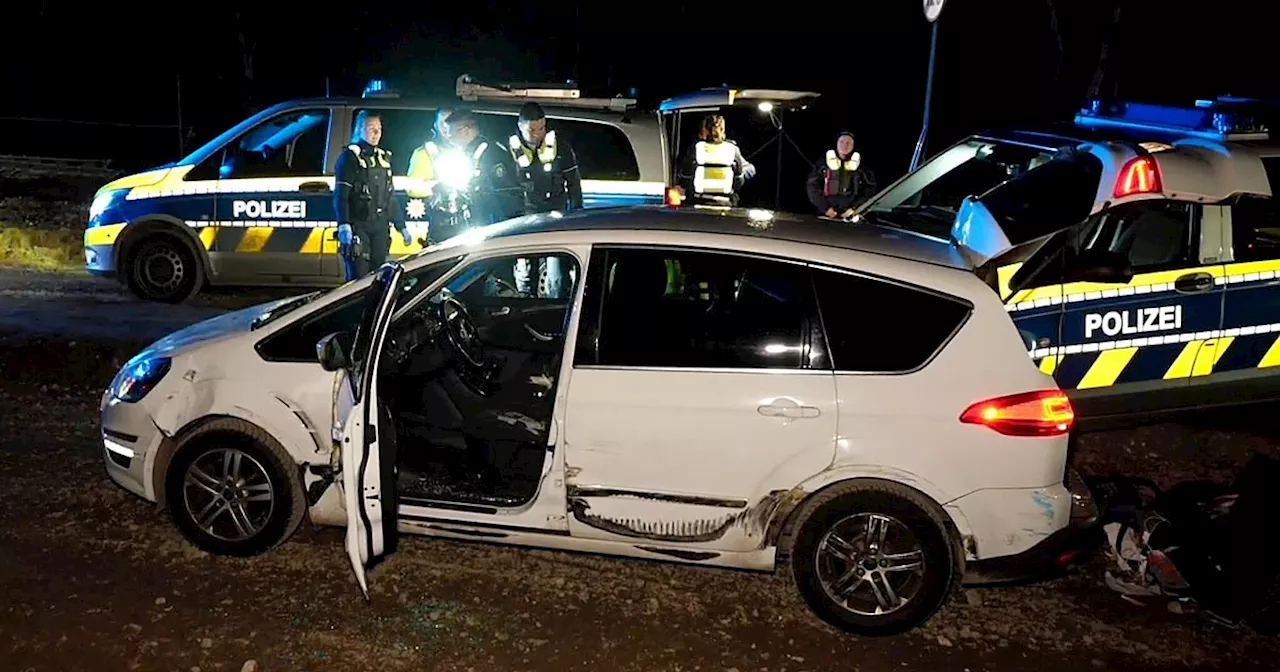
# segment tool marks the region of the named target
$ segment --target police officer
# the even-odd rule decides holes
[[[860,153],[854,151],[854,134],[844,130],[837,136],[836,148],[827,150],[823,161],[815,165],[806,182],[806,189],[809,199],[818,212],[826,217],[847,219],[853,215],[854,208],[875,193],[874,175],[861,167]]]
[[[449,145],[446,122],[453,109],[446,107],[437,111],[433,125],[432,137],[413,151],[407,172],[410,184],[405,193],[414,198],[426,198],[431,196],[431,182],[435,180],[434,161]]]
[[[337,217],[339,248],[344,264],[346,279],[351,280],[365,275],[386,261],[390,245],[390,227],[393,223],[407,246],[413,240],[405,224],[402,211],[395,195],[390,160],[391,152],[378,146],[382,133],[381,119],[376,112],[365,110],[357,114],[352,141],[338,157],[335,170],[334,208]]]
[[[727,138],[725,120],[721,115],[710,115],[704,119],[699,132],[699,139],[686,154],[683,167],[680,174],[686,192],[692,195],[691,201],[697,202],[736,206],[739,199],[739,192],[745,181],[755,176],[756,168],[744,158],[737,144]]]
[[[528,102],[521,108],[517,122],[518,133],[509,136],[508,145],[518,169],[524,197],[524,213],[531,214],[559,211],[565,212],[584,208],[581,178],[575,153],[567,141],[557,137],[555,130],[548,130],[545,112],[537,102]],[[514,269],[515,286],[521,293],[542,298],[565,298],[572,284],[571,279],[563,272],[558,257],[546,257],[538,260],[518,259]],[[538,277],[536,289],[532,276],[536,268]]]
[[[467,110],[456,110],[447,118],[446,127],[453,151],[461,152],[472,172],[466,189],[471,200],[469,220],[464,224],[464,228],[492,223],[519,216],[523,209],[521,190],[516,167],[510,153],[502,147],[491,142],[481,134],[477,117]],[[444,240],[463,231],[455,230],[431,237],[436,241]]]

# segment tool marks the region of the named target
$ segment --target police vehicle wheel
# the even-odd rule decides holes
[[[204,275],[196,256],[186,244],[169,235],[154,235],[136,245],[129,257],[127,283],[131,291],[143,300],[171,303],[180,303],[194,296],[203,284]]]
[[[242,557],[258,555],[283,543],[296,531],[306,513],[306,501],[300,474],[285,450],[260,428],[238,419],[226,418],[209,423],[183,439],[177,448],[165,474],[165,500],[170,514],[183,536],[200,549],[213,554]]]
[[[956,547],[950,540],[940,508],[919,493],[894,483],[876,481],[838,485],[818,494],[800,510],[790,555],[793,576],[806,603],[817,616],[830,625],[862,636],[888,636],[908,631],[926,622],[945,602],[958,575]]]

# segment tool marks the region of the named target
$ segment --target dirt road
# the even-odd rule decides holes
[[[0,670],[407,670],[668,670],[793,672],[824,670],[1064,670],[1275,669],[1280,640],[1230,630],[1192,616],[1168,613],[1162,603],[1134,606],[1102,587],[1097,563],[1066,578],[1030,587],[966,590],[924,629],[895,639],[868,640],[836,633],[809,616],[785,573],[769,576],[427,539],[409,539],[373,576],[372,601],[362,600],[342,551],[342,530],[304,528],[293,540],[268,555],[246,560],[211,557],[184,542],[162,512],[111,484],[103,470],[96,414],[97,399],[118,362],[140,344],[108,345],[85,335],[38,341],[10,316],[0,348],[0,639]],[[1168,427],[1091,437],[1083,443],[1081,464],[1136,469],[1197,457],[1199,466],[1183,468],[1187,475],[1222,474],[1268,440],[1248,435]],[[167,313],[117,297],[114,315],[153,314],[137,323],[122,317],[117,336],[176,326],[197,313]],[[0,286],[0,316],[15,300]]]

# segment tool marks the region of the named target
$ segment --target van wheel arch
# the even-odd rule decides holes
[[[177,244],[179,251],[188,255],[194,266],[194,283],[189,289],[171,299],[166,298],[158,300],[180,303],[195,295],[209,280],[210,261],[203,245],[187,224],[165,217],[150,217],[129,223],[115,245],[114,254],[117,278],[142,298],[152,300],[138,291],[132,278],[135,255],[144,249],[147,243],[155,241],[160,237]]]
[[[966,551],[963,537],[953,519],[935,499],[918,489],[894,480],[870,477],[856,477],[836,481],[806,495],[788,510],[784,511],[776,532],[776,546],[775,568],[785,566],[790,562],[790,553],[801,525],[812,511],[828,501],[842,495],[851,490],[861,489],[870,486],[878,486],[911,494],[921,503],[929,506],[931,514],[943,523],[948,537],[955,549],[957,576],[964,576],[966,561]]]

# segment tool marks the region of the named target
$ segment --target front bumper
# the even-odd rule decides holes
[[[85,268],[90,274],[102,276],[114,275],[116,271],[115,243],[125,226],[124,222],[98,226],[92,226],[86,229],[84,239]]]
[[[1026,550],[1014,554],[967,561],[963,581],[967,586],[1030,580],[1051,576],[1060,572],[1088,552],[1098,540],[1098,511],[1092,494],[1080,476],[1069,468],[1063,483],[1071,497],[1070,517],[1066,526],[1054,532]]]
[[[107,473],[111,480],[127,490],[150,501],[157,501],[152,475],[155,457],[164,437],[151,419],[147,410],[140,404],[119,402],[107,392],[103,397],[100,409],[102,451]]]

